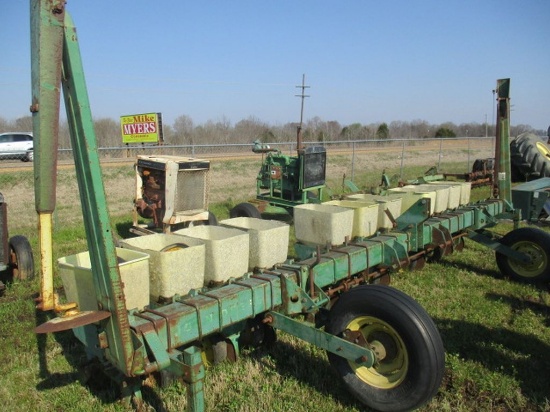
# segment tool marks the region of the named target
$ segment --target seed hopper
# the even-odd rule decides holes
[[[467,237],[495,249],[500,269],[507,274],[533,278],[548,278],[549,235],[536,229],[517,229],[499,239],[486,230],[504,216],[519,224],[520,216],[511,203],[508,153],[500,152],[493,198],[474,204],[462,204],[451,210],[432,212],[432,198],[421,198],[395,219],[384,205],[378,208],[391,224],[366,236],[353,236],[352,228],[339,232],[339,224],[322,231],[322,242],[309,241],[308,227],[302,227],[300,261],[280,259],[275,263],[255,264],[246,257],[253,248],[246,231],[237,231],[247,248],[243,257],[230,245],[231,256],[244,265],[236,275],[222,270],[206,284],[189,289],[184,278],[171,287],[172,277],[150,265],[154,255],[116,247],[107,210],[96,140],[75,27],[65,7],[65,1],[31,0],[32,106],[35,146],[36,209],[38,214],[42,281],[38,309],[55,312],[57,316],[36,328],[38,334],[72,329],[89,357],[98,361],[104,373],[121,386],[123,396],[140,404],[142,379],[152,374],[180,377],[186,384],[189,412],[205,410],[204,391],[205,359],[213,362],[237,358],[242,347],[273,342],[277,328],[326,350],[330,362],[353,395],[370,408],[389,411],[411,410],[428,402],[436,394],[444,373],[444,351],[441,337],[427,312],[409,296],[386,285],[392,272],[403,267],[421,267],[426,257],[441,256],[461,249]],[[64,302],[53,290],[52,216],[55,209],[56,152],[61,88],[68,118],[88,246],[86,255],[61,259],[59,271],[71,272],[63,283],[70,301]],[[498,80],[498,140],[501,147],[507,147],[509,124],[509,79]],[[158,254],[182,251],[194,253],[189,236],[156,233],[152,236],[182,236],[158,250]],[[198,241],[195,255],[177,261],[178,268],[185,268],[204,256],[205,267],[210,263],[207,248]],[[155,299],[150,297],[148,280],[160,283]],[[348,208],[325,204],[334,211],[329,220]],[[304,210],[303,220],[315,219],[314,210]],[[213,230],[214,226],[199,226],[196,230]],[[76,280],[82,271],[87,283]],[[324,237],[333,228],[336,234]]]

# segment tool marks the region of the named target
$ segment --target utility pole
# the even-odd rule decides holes
[[[301,98],[301,104],[300,121],[299,125],[297,129],[297,150],[298,154],[302,153],[303,149],[302,141],[302,137],[301,130],[302,132],[303,119],[304,101],[306,97],[310,97],[309,95],[305,95],[305,89],[311,87],[305,85],[305,74],[303,74],[302,80],[302,84],[296,87],[301,89],[301,95],[294,95]]]

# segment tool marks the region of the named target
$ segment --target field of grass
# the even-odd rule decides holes
[[[416,272],[400,272],[393,275],[391,284],[419,301],[433,318],[442,336],[446,351],[446,368],[443,383],[438,393],[422,411],[550,411],[550,293],[548,285],[519,284],[503,277],[498,271],[492,251],[467,239],[464,251],[447,257]],[[53,410],[58,411],[129,411],[131,407],[118,400],[115,388],[110,382],[91,380],[88,384],[81,370],[86,361],[82,348],[71,332],[37,336],[33,329],[53,315],[35,310],[34,298],[41,285],[37,277],[33,281],[11,283],[0,301],[0,399],[5,411]],[[273,347],[244,351],[238,362],[219,364],[208,369],[204,383],[207,411],[364,411],[363,407],[349,393],[331,368],[324,351],[278,331],[278,341]],[[59,170],[57,210],[55,214],[54,257],[58,258],[87,250],[74,171]],[[232,206],[254,195],[258,161],[236,160],[212,164],[211,207],[219,219],[226,218]],[[28,237],[38,260],[32,172],[0,173],[0,188],[8,203],[10,235],[21,234]],[[132,220],[131,212],[135,177],[131,167],[105,167],[104,175],[113,229],[121,237],[126,237]],[[185,388],[178,383],[161,389],[152,378],[144,382],[145,410],[166,411],[186,410]],[[342,175],[349,172],[345,165],[350,159],[345,157],[329,159],[329,185],[334,192],[341,191]],[[356,182],[361,186],[373,186],[379,183],[381,170],[357,162]],[[428,167],[427,163],[406,166],[405,178],[420,176]],[[387,174],[394,175],[402,173],[397,160],[385,164]],[[475,200],[489,197],[488,187],[473,192]],[[504,223],[495,229],[502,233],[512,230],[510,224]],[[460,165],[447,164],[448,169],[462,169]],[[61,282],[56,277],[55,287],[61,289]]]

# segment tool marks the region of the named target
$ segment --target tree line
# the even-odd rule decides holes
[[[424,120],[398,121],[365,124],[357,123],[343,125],[337,121],[326,121],[317,116],[305,121],[301,128],[303,140],[310,142],[326,142],[347,140],[398,139],[404,138],[415,139],[441,137],[477,137],[494,136],[496,127],[492,124],[471,122],[459,124],[448,122],[435,125]],[[170,124],[163,123],[163,132],[164,144],[171,145],[232,144],[247,144],[259,139],[265,143],[278,143],[295,141],[299,124],[290,122],[282,125],[273,125],[254,117],[241,120],[233,124],[226,117],[196,125],[190,116],[180,115]],[[98,118],[93,120],[99,147],[121,147],[122,143],[119,121],[111,118]],[[32,116],[26,116],[11,121],[0,116],[0,133],[14,131],[32,131]],[[70,148],[70,140],[67,122],[62,120],[59,127],[59,148]],[[528,124],[511,125],[510,132],[511,136],[516,136],[524,132],[529,131],[542,136],[547,131],[534,129]]]

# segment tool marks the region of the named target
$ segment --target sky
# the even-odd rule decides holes
[[[430,123],[492,123],[495,115],[493,90],[499,78],[511,78],[511,124],[526,124],[545,131],[550,124],[550,0],[347,0],[334,1],[316,0],[210,1],[68,0],[66,6],[76,25],[93,117],[118,119],[121,115],[161,112],[165,124],[172,124],[179,115],[189,116],[196,125],[211,121],[228,121],[232,124],[251,117],[276,126],[300,120],[300,85],[305,74],[304,122],[316,116],[325,121],[337,121],[342,124],[424,120]],[[31,100],[29,2],[2,0],[0,19],[0,117],[11,120],[28,115]]]

